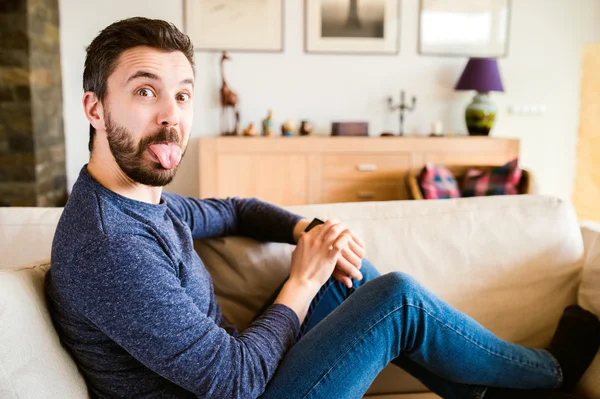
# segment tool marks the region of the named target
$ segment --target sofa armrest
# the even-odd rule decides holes
[[[600,224],[589,221],[582,221],[580,224],[584,247],[584,265],[582,271],[582,277],[578,300],[580,305],[600,316]]]
[[[587,249],[592,247],[595,245],[600,245],[600,223],[585,220],[579,222],[584,242],[585,249],[587,254]]]
[[[600,317],[600,223],[585,221],[580,223],[585,252],[584,253],[585,261],[583,269],[578,301],[581,306],[591,311]],[[600,352],[596,357],[583,377],[581,382],[578,388],[578,392],[587,398],[596,398],[600,397]]]

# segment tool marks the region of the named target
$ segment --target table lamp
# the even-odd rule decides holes
[[[491,102],[488,93],[492,91],[504,91],[499,72],[497,62],[495,58],[470,58],[462,74],[455,87],[455,90],[474,90],[478,92],[466,109],[465,116],[466,124],[470,135],[479,136],[488,136],[494,122],[497,109],[496,105]]]

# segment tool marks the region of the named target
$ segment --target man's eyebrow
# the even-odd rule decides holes
[[[194,86],[194,79],[188,78],[189,79],[185,79],[180,82],[180,84],[190,84],[193,88]]]
[[[160,80],[160,79],[157,75],[150,72],[144,71],[138,71],[128,78],[127,83],[137,78],[143,77],[146,78],[153,80]]]
[[[143,78],[147,78],[153,80],[160,80],[159,76],[153,73],[145,71],[138,71],[128,78],[127,83],[128,83],[133,80],[141,77]],[[194,79],[190,78],[189,78],[182,80],[180,83],[181,85],[186,84],[190,84],[193,88],[194,86]]]

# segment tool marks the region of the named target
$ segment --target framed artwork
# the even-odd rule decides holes
[[[510,25],[511,0],[420,0],[419,21],[419,41],[418,46],[420,54],[429,55],[479,57],[505,57],[508,53],[508,48]]]
[[[387,54],[398,54],[399,48],[400,0],[305,0],[305,52],[310,53]]]
[[[196,50],[219,51],[249,51],[282,52],[284,47],[284,0],[184,0],[184,14],[185,32],[190,36]]]

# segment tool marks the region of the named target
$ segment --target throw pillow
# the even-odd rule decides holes
[[[74,361],[67,350],[62,346],[48,310],[44,286],[45,276],[51,261],[47,260],[0,270],[0,398],[30,398],[41,397],[50,399],[67,398],[88,398],[87,386]]]
[[[458,198],[461,196],[458,184],[451,171],[441,165],[435,165],[427,163],[420,174],[419,179],[419,183],[424,199]]]
[[[470,168],[467,172],[463,180],[461,193],[463,197],[502,195],[514,195],[519,194],[519,186],[522,175],[522,170],[518,166],[518,158],[502,166],[494,168],[490,170],[484,170],[477,168]]]

